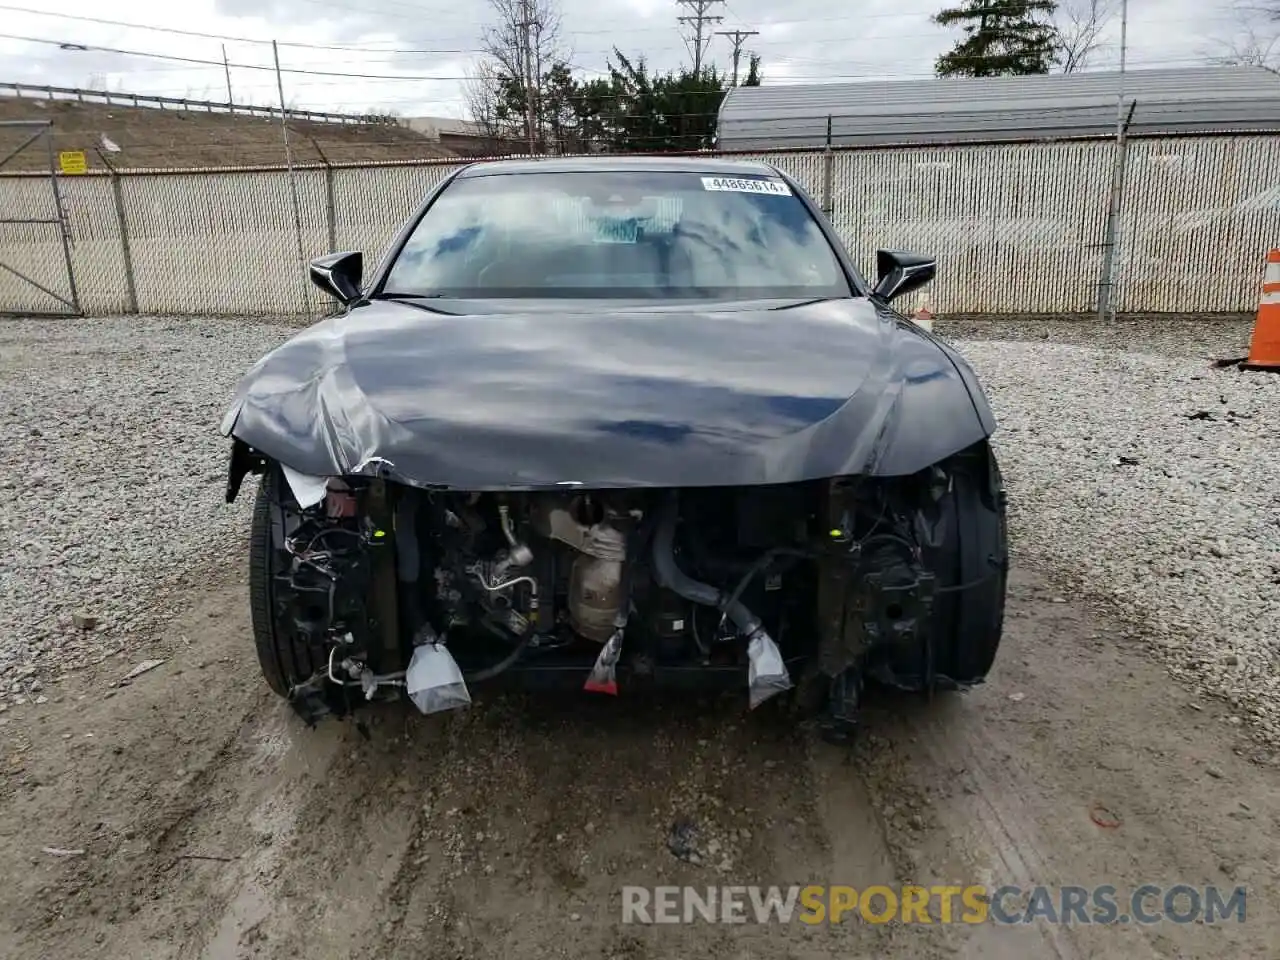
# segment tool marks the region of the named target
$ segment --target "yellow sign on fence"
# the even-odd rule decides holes
[[[61,151],[59,155],[59,163],[61,174],[84,174],[87,170],[86,154],[82,151]]]

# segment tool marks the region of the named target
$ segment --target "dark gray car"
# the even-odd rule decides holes
[[[956,688],[983,680],[1000,643],[1007,562],[1002,482],[987,441],[995,422],[972,371],[954,351],[892,310],[888,302],[934,276],[931,259],[881,250],[877,284],[862,280],[828,223],[796,183],[769,165],[683,159],[594,158],[484,163],[458,171],[428,197],[366,283],[360,253],[336,254],[314,262],[311,276],[341,308],[262,359],[242,381],[222,429],[233,439],[228,500],[250,472],[261,476],[252,540],[254,630],[266,680],[310,719],[404,691],[425,711],[469,703],[469,685],[501,677],[548,680],[612,694],[662,682],[742,684],[752,707],[780,693],[840,731],[851,723],[866,677],[909,689]]]

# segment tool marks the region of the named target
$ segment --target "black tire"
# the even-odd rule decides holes
[[[986,442],[958,454],[942,465],[952,476],[952,484],[939,506],[937,547],[924,546],[923,564],[937,576],[937,590],[932,616],[930,665],[922,645],[895,649],[890,659],[891,685],[906,689],[966,687],[983,681],[994,663],[1002,636],[1007,582],[1008,553],[1005,493],[998,463]]]
[[[982,682],[992,667],[1002,638],[1007,582],[1008,552],[1005,492],[999,466],[988,444],[984,443],[956,457],[952,465],[953,484],[943,506],[948,532],[939,550],[926,560],[938,574],[940,588],[972,586],[940,594],[935,602],[933,638],[936,674],[956,684],[967,685]]]
[[[279,497],[285,489],[279,470],[272,465],[264,475],[256,496],[251,523],[249,553],[249,587],[251,620],[255,646],[262,674],[273,692],[287,699],[293,687],[309,679],[318,667],[308,646],[299,640],[283,617],[276,600],[274,575],[288,557],[279,541],[283,522]]]

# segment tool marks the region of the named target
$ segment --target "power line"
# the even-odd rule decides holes
[[[148,59],[194,64],[209,67],[224,68],[224,62],[220,59],[215,60],[91,45],[0,33],[0,38],[54,46],[67,50],[86,52],[102,52]],[[424,81],[463,81],[470,78],[464,76],[428,76],[417,74],[389,74],[361,73],[294,67],[282,67],[282,73],[327,77],[411,82]],[[819,58],[779,57],[771,63],[839,64],[850,67],[878,70],[884,65],[879,62],[841,58]],[[1133,66],[1154,66],[1164,64],[1195,64],[1216,62],[1213,57],[1196,55],[1171,58],[1156,58],[1133,62]],[[811,76],[789,76],[789,80],[867,80],[867,75],[842,73]],[[237,69],[273,72],[274,67],[268,65],[232,63],[230,67]],[[903,73],[890,71],[889,75],[896,77],[934,77],[934,72]],[[586,72],[602,72],[576,63],[567,63],[568,67]],[[982,59],[978,56],[969,59]]]
[[[0,4],[0,10],[96,24],[234,42],[269,45],[272,40],[211,33],[125,21],[71,14]],[[769,27],[882,19],[900,19],[912,17],[932,17],[936,10],[899,10],[892,13],[862,13],[854,15],[767,19],[763,25]],[[474,53],[480,50],[466,47],[424,49],[420,48],[402,49],[365,45],[379,42],[324,44],[280,40],[278,46],[341,51],[395,53]],[[1130,23],[1205,23],[1216,18],[1214,14],[1193,17],[1178,17],[1158,16],[1150,18],[1129,17]],[[368,14],[370,9],[332,3],[325,0],[303,0],[312,3]],[[616,29],[570,31],[576,36],[599,35],[616,35]],[[665,27],[628,27],[627,34],[667,32]],[[834,38],[840,41],[873,39],[868,35],[846,38]],[[795,38],[788,37],[769,42],[796,43]],[[809,43],[835,41],[823,39],[803,41]],[[1226,15],[1217,18],[1226,23]]]
[[[6,34],[0,34],[0,39],[5,39],[56,46],[64,50],[84,52],[99,52],[213,66],[225,66],[223,61],[148,52],[127,50],[109,47]],[[343,77],[355,79],[411,81],[462,81],[469,78],[463,76],[435,76],[367,74],[322,71],[298,68],[281,68],[284,73]],[[275,68],[271,66],[248,64],[229,64],[237,69],[243,69],[273,72]]]
[[[212,33],[102,18],[38,10],[31,8],[0,4],[0,10],[81,22],[206,39],[269,46],[272,40]],[[339,52],[417,55],[452,54],[479,54],[484,52],[482,48],[461,46],[424,48],[379,47],[356,44],[323,44],[294,41],[279,41],[279,46],[301,49],[329,50]],[[892,14],[861,14],[854,16],[839,16],[769,20],[765,26],[776,26],[887,18],[900,19],[904,17],[931,16],[933,12],[917,11],[900,11]],[[865,42],[881,39],[897,40],[931,38],[941,35],[935,32],[928,34],[861,34],[856,36],[822,37],[802,41],[806,45],[822,45],[834,43]],[[1132,24],[1146,23],[1205,22],[1204,16],[1175,18],[1161,16],[1149,19],[1129,18]],[[756,41],[760,46],[781,45],[795,46],[798,42],[794,36]],[[574,30],[571,34],[578,36],[616,34],[615,30]],[[627,34],[665,32],[665,28],[655,27],[628,28]],[[321,0],[306,0],[353,11],[358,8],[326,3]],[[587,53],[607,53],[611,50],[593,51]]]
[[[707,12],[715,4],[722,4],[726,0],[676,0],[678,5],[693,11],[691,15],[682,15],[677,17],[678,22],[691,25],[694,31],[693,37],[686,39],[686,45],[690,50],[693,60],[693,72],[696,77],[701,77],[703,57],[710,40],[709,26],[722,22],[722,16],[709,16]]]
[[[269,40],[202,32],[178,28],[151,25],[101,18],[51,12],[0,4],[0,10],[131,29],[136,29],[197,38],[269,46],[274,42]],[[277,46],[306,49],[329,50],[344,52],[358,52],[363,49],[376,53],[403,54],[458,54],[483,52],[477,49],[449,48],[421,49],[364,48],[356,46],[279,41]]]
[[[255,64],[233,64],[224,58],[217,60],[63,42],[53,39],[0,34],[5,39],[55,46],[64,49],[80,51],[96,51],[146,59],[197,65],[192,67],[159,68],[175,71],[221,67],[225,76],[230,67],[266,72],[273,70],[270,66]],[[342,78],[334,83],[355,79],[377,80],[394,82],[449,81],[461,81],[468,78],[459,76],[426,76],[396,73],[392,74],[349,72],[301,67],[290,67],[281,70],[292,75]],[[873,74],[875,79],[922,78],[933,76],[932,72],[922,73],[902,73],[884,69],[881,63],[852,61],[846,58],[811,58],[783,56],[772,62],[781,65],[801,63],[819,65],[830,63],[855,68],[864,68]],[[1133,66],[1156,66],[1164,64],[1179,64],[1190,65],[1215,62],[1214,58],[1203,55],[1136,61]],[[782,78],[788,81],[832,81],[873,79],[865,74],[850,74],[843,73],[814,76],[793,75]],[[94,21],[95,22],[167,32],[194,34],[194,31],[172,31],[168,28],[146,26],[113,21]],[[357,48],[337,47],[326,45],[298,44],[295,46],[360,52]],[[826,38],[813,43],[824,43],[874,39],[868,36],[853,38]],[[756,35],[759,31],[719,31],[724,35]],[[567,64],[571,69],[597,73],[602,72],[573,63]],[[0,5],[0,9],[23,11],[28,8]],[[395,60],[375,61],[348,61],[356,64],[374,62],[396,63]],[[369,47],[369,52],[392,53],[397,51],[386,49],[374,50]],[[412,55],[425,55],[436,51],[415,51]],[[720,0],[691,0],[700,3],[722,2]],[[299,86],[323,85],[319,83],[300,83]],[[765,41],[761,45],[792,41]],[[161,72],[143,67],[140,72]],[[217,37],[215,34],[198,34],[202,37]],[[421,98],[403,102],[420,102]],[[703,9],[704,19],[712,20],[717,18],[706,17]],[[117,74],[122,71],[106,71]],[[848,18],[829,18],[835,20]]]
[[[371,14],[381,14],[388,17],[404,17],[405,13],[395,13],[368,5],[360,6],[354,6],[350,4],[336,3],[331,0],[303,0],[303,2],[330,8],[344,10],[367,16]],[[419,6],[394,0],[383,0],[398,10],[403,10],[420,17],[426,12]]]
[[[769,63],[840,64],[851,67],[862,66],[875,66],[875,61],[855,60],[842,56],[812,57],[784,55],[770,58]],[[353,66],[404,63],[403,58],[361,58],[331,60],[299,61],[299,67],[340,66]],[[815,46],[821,44],[854,42],[865,43],[881,40],[892,40],[917,38],[923,35],[870,35],[855,37],[836,37],[807,41],[803,46]],[[1183,57],[1149,59],[1142,62],[1148,65],[1157,63],[1216,62],[1216,57],[1205,54],[1189,54]],[[776,45],[797,46],[793,40],[757,40],[751,47],[756,48]],[[565,63],[572,69],[603,75],[604,71],[578,63]],[[579,57],[598,53],[608,56],[612,51],[578,50]],[[982,59],[982,54],[968,59]],[[726,36],[730,31],[717,31]],[[757,31],[742,31],[753,35]],[[181,70],[186,68],[168,68],[175,70]]]
[[[758,35],[758,31],[733,30],[735,31],[718,31],[716,34],[730,38],[733,50],[732,55],[732,83],[734,87],[738,86],[739,65],[741,49],[746,38]]]
[[[870,77],[865,73],[854,74],[836,73],[823,75],[801,74],[786,76],[786,81],[793,82],[890,81],[898,80],[934,79],[934,74],[930,72],[909,73],[885,71]],[[359,100],[337,99],[320,95],[326,109],[355,104],[367,109],[370,102],[381,104],[407,104],[448,103],[453,102],[419,94],[415,96],[388,97],[384,96],[373,96]],[[338,79],[312,79],[299,81],[292,85],[296,88],[309,88],[342,86],[349,87],[348,74],[337,74]],[[1157,66],[1174,64],[1191,65],[1202,63],[1212,58],[1188,58],[1131,61],[1130,66]],[[111,92],[111,96],[128,97],[129,92],[116,90]],[[707,97],[719,96],[720,91],[705,91]],[[415,77],[396,77],[397,80],[414,81]],[[846,61],[837,61],[847,66],[859,66]],[[614,98],[625,99],[626,94],[615,94]],[[270,78],[264,77],[263,83],[270,82]],[[209,66],[222,66],[220,62]],[[40,89],[35,84],[32,89]]]

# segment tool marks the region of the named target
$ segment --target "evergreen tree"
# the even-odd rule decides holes
[[[730,83],[728,77],[709,64],[698,74],[687,68],[663,74],[651,70],[642,57],[629,58],[616,49],[608,62],[608,76],[586,79],[576,76],[570,63],[561,59],[548,59],[533,91],[526,91],[523,77],[497,63],[487,63],[467,92],[473,119],[494,138],[522,148],[527,146],[528,95],[532,92],[535,121],[534,139],[538,152],[572,154],[595,152],[662,152],[703,150],[714,145],[719,108]],[[743,86],[758,86],[762,83],[761,57],[752,53]]]
[[[699,75],[687,68],[675,73],[659,74],[651,71],[642,57],[632,61],[615,48],[608,79],[596,79],[580,85],[576,101],[582,129],[589,130],[597,145],[618,152],[651,152],[694,151],[710,147],[714,141],[718,111],[728,85],[727,78],[709,65]]]
[[[943,26],[960,26],[966,36],[953,49],[938,58],[935,70],[939,76],[971,76],[976,77],[1043,74],[1049,73],[1055,57],[1055,34],[1050,18],[1057,8],[1057,0],[963,0],[960,6],[943,10],[933,17],[934,22]]]

